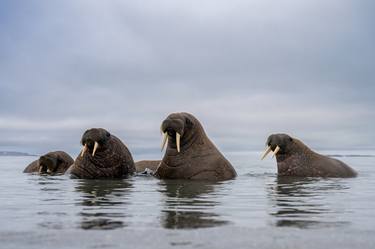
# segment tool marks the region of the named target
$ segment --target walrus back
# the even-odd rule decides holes
[[[144,172],[146,169],[147,168],[155,172],[157,168],[160,164],[161,160],[143,160],[135,162],[135,166],[136,170],[137,173],[142,172]]]
[[[23,171],[23,173],[29,173],[38,172],[39,168],[39,161],[38,159],[34,161],[27,166]]]

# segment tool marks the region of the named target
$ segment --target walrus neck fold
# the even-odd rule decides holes
[[[316,154],[303,143],[299,139],[294,139],[292,144],[287,152],[278,154],[276,157],[278,172],[281,175],[293,175],[298,174],[299,171],[306,170],[311,166],[307,163],[310,159],[310,157]]]

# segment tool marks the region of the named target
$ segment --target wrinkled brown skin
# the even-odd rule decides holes
[[[74,163],[69,171],[72,177],[89,179],[112,178],[122,178],[132,174],[135,172],[135,168],[133,159],[127,147],[116,136],[112,135],[104,129],[100,128],[93,128],[86,131],[82,136],[81,143],[83,145],[87,144],[88,150],[81,156],[79,154]],[[92,156],[95,140],[100,144],[94,156]]]
[[[165,154],[155,173],[155,176],[164,179],[183,179],[219,181],[232,179],[237,175],[236,172],[228,160],[224,157],[207,136],[200,122],[192,115],[188,113],[172,113],[162,122],[161,130],[168,133],[168,143]],[[175,132],[181,133],[181,151],[177,152]]]
[[[135,162],[135,166],[136,170],[137,173],[144,172],[146,169],[147,168],[155,172],[161,161],[162,160],[141,160],[143,161],[139,161]]]
[[[357,172],[344,163],[336,159],[319,154],[313,151],[298,139],[293,138],[286,134],[273,134],[267,138],[267,144],[273,151],[277,145],[281,148],[276,157],[279,176],[317,177],[356,177]]]
[[[71,157],[66,153],[62,151],[53,151],[55,152],[50,152],[42,156],[37,160],[34,161],[25,168],[23,172],[26,173],[34,173],[54,175],[59,174],[64,174],[67,170],[74,162],[73,158]]]

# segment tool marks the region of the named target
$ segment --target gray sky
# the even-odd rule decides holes
[[[79,151],[81,134],[89,127],[103,127],[122,139],[134,154],[159,153],[160,137],[159,128],[162,120],[171,112],[188,111],[201,120],[208,134],[223,152],[261,150],[268,135],[277,132],[286,132],[303,140],[314,149],[373,149],[375,116],[375,72],[375,1],[318,0],[272,1],[268,0],[156,1],[92,1],[88,0],[32,1],[4,0],[0,4],[0,150],[12,150],[39,153],[60,149],[76,155]]]

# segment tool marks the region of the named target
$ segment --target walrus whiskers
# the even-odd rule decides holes
[[[176,141],[177,151],[180,152],[180,141],[181,135],[180,134],[176,132]]]
[[[97,149],[99,146],[98,142],[95,141],[94,147],[93,151],[92,156],[95,156],[95,153]]]
[[[163,151],[166,144],[168,144],[168,135],[166,131],[164,134],[163,132],[163,140],[161,146],[161,151]]]
[[[272,150],[270,146],[267,146],[267,147],[262,156],[261,155],[261,160],[263,160]]]

